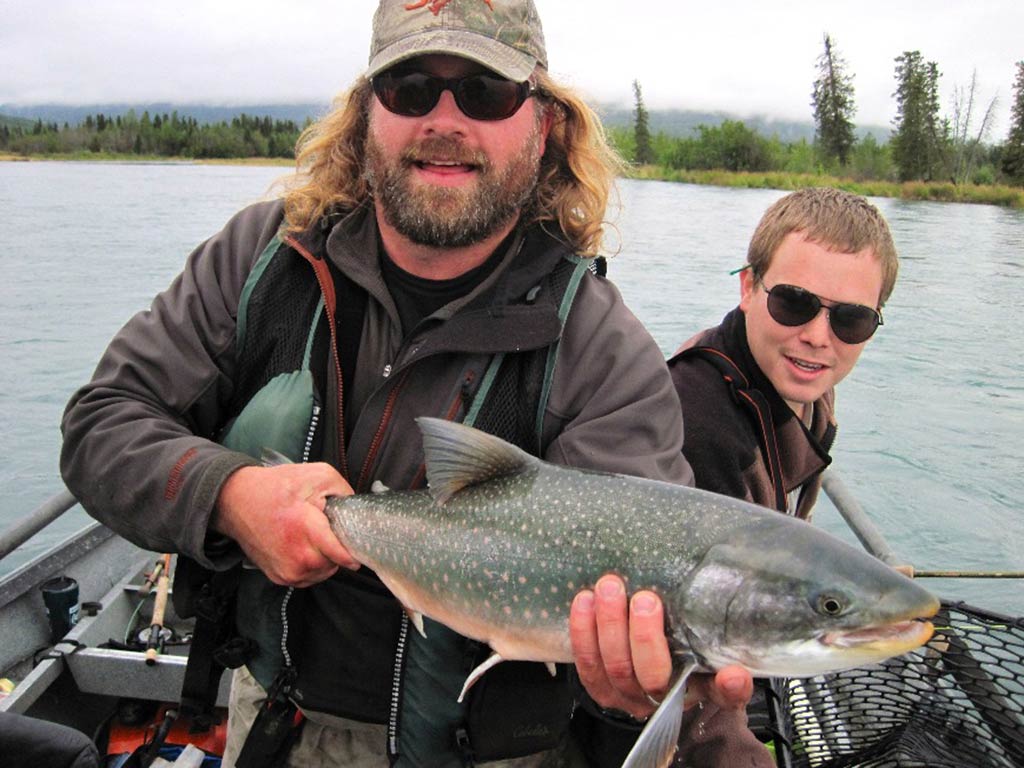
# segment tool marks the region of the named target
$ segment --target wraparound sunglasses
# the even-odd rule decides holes
[[[456,78],[444,78],[413,70],[388,70],[373,77],[371,82],[375,94],[383,106],[392,113],[408,117],[423,117],[435,108],[444,90],[451,91],[458,107],[470,119],[485,121],[494,121],[506,119],[514,115],[526,100],[538,90],[531,81],[515,82],[492,74],[478,73]]]
[[[867,341],[884,322],[881,313],[875,309],[861,304],[828,301],[801,287],[787,284],[777,284],[768,290],[759,276],[755,278],[767,292],[767,307],[770,315],[776,322],[788,327],[802,326],[814,319],[823,308],[827,309],[831,328],[837,338],[848,344],[858,344]]]

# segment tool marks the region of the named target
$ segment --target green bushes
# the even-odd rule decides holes
[[[767,140],[738,121],[725,121],[719,126],[700,126],[697,136],[683,138],[657,133],[651,141],[656,163],[630,169],[630,177],[724,186],[792,190],[807,186],[832,186],[869,196],[993,204],[1024,208],[1024,190],[1000,184],[1000,146],[987,148],[969,183],[956,185],[950,182],[898,181],[890,143],[880,144],[872,135],[866,135],[855,144],[846,167],[825,159],[814,144],[807,141],[783,142],[776,137]],[[614,128],[608,132],[612,143],[624,158],[631,161],[634,144],[632,130]]]

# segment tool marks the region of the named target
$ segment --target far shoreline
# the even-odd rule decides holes
[[[251,158],[194,158],[178,156],[143,155],[127,154],[123,155],[86,153],[80,154],[26,155],[0,152],[0,162],[79,162],[139,164],[194,165],[226,165],[247,166],[294,167],[295,163],[294,159],[265,157]]]
[[[854,179],[825,175],[776,172],[739,172],[711,170],[688,171],[671,169],[659,166],[630,167],[624,177],[636,180],[656,181],[736,188],[772,189],[788,191],[810,186],[829,186],[869,197],[881,197],[917,201],[950,202],[993,205],[1024,210],[1024,189],[1002,185],[955,185],[950,182],[929,182],[923,181],[895,182]],[[99,154],[86,153],[71,155],[21,155],[0,152],[0,162],[106,162],[115,163],[294,167],[295,161],[290,158],[201,158]]]

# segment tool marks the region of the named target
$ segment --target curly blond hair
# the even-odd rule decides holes
[[[584,256],[597,256],[604,236],[605,214],[616,177],[624,165],[609,144],[597,115],[573,91],[554,82],[540,67],[535,74],[537,85],[537,108],[547,110],[553,119],[534,194],[524,212],[527,223],[554,221],[577,254]],[[329,213],[350,211],[369,200],[370,191],[363,174],[368,118],[372,88],[369,79],[361,76],[348,91],[336,98],[329,113],[302,132],[296,147],[296,173],[284,181],[285,214],[289,233],[304,230]]]

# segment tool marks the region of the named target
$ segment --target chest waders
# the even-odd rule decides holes
[[[244,286],[240,301],[236,342],[239,357],[258,375],[238,376],[239,388],[230,412],[238,414],[221,432],[223,445],[258,458],[266,446],[298,462],[314,457],[322,411],[311,362],[320,359],[323,345],[316,346],[317,332],[325,317],[331,325],[331,341],[336,344],[332,302],[325,304],[323,291],[309,291],[309,266],[302,259],[304,278],[292,284],[282,256],[296,253],[275,236],[261,254]],[[273,585],[252,568],[238,568],[212,575],[183,558],[179,564],[181,591],[179,615],[196,615],[197,623],[181,696],[189,711],[211,713],[222,671],[245,664],[269,693],[238,760],[239,768],[274,765],[275,755],[286,754],[296,735],[296,707],[291,697],[296,671],[288,647],[288,614],[295,589]],[[553,747],[566,728],[573,704],[564,668],[553,682],[543,664],[510,661],[491,671],[474,689],[468,708],[458,714],[459,727],[453,737],[465,762],[536,752]],[[536,455],[542,450],[541,430],[557,357],[558,340],[547,347],[526,352],[494,354],[467,406],[464,422],[498,435]],[[557,300],[559,319],[563,327],[589,261],[566,255],[546,281]],[[402,619],[390,716],[388,750],[394,763],[400,750],[398,722],[406,647],[420,650],[418,645],[405,646],[409,622],[402,611]],[[427,647],[427,656],[442,657],[456,650],[470,670],[487,648],[445,630],[432,632],[439,645]],[[261,349],[262,335],[249,329],[273,322],[267,316],[284,312],[281,321],[292,327],[301,322],[309,330],[291,340],[286,349]],[[540,706],[543,723],[531,721],[514,730],[536,736],[514,745],[507,742],[508,722],[501,718],[523,711],[523,700],[537,703],[539,698],[551,706]],[[231,620],[237,604],[246,606],[247,624],[244,640]],[[410,727],[409,739],[416,739],[415,717],[404,713]],[[288,301],[289,287],[294,288],[300,307]],[[257,290],[264,277],[275,291]],[[529,304],[542,287],[535,287],[526,298]]]

